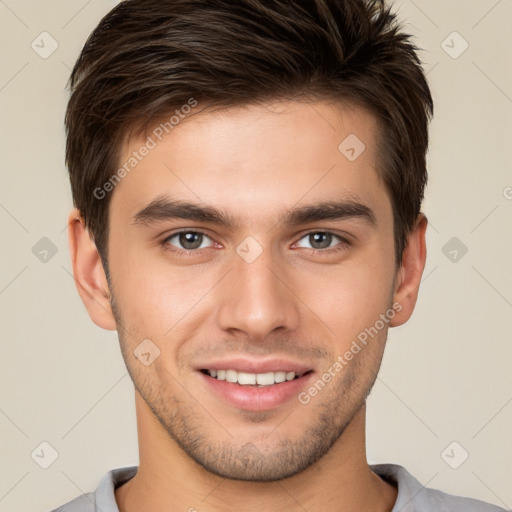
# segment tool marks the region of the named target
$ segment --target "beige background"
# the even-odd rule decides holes
[[[436,104],[429,158],[430,182],[424,209],[430,220],[428,262],[417,311],[408,325],[391,331],[381,374],[369,402],[368,455],[370,462],[394,462],[406,466],[424,485],[493,502],[508,509],[512,508],[512,381],[510,365],[512,358],[512,198],[511,143],[512,131],[511,0],[403,0],[395,3],[421,48]],[[115,2],[95,0],[38,1],[0,0],[0,160],[0,222],[2,230],[0,301],[2,324],[0,407],[1,450],[0,511],[47,511],[82,493],[94,489],[105,472],[112,468],[138,463],[132,388],[118,349],[116,333],[103,331],[90,321],[74,287],[67,246],[66,216],[72,204],[63,155],[63,116],[67,95],[65,85],[71,68],[88,34]],[[31,250],[44,236],[51,240],[57,252],[43,263]],[[46,60],[30,47],[34,39],[40,53],[52,49],[50,37],[39,35],[46,30],[59,46]],[[39,443],[47,441],[59,455],[47,470],[39,466],[51,461],[51,449]],[[448,243],[454,236],[468,248],[467,255]],[[470,457],[455,470],[448,466],[461,463],[466,450]]]

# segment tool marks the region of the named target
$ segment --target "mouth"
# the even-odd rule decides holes
[[[205,387],[206,396],[211,395],[215,400],[219,399],[223,403],[240,410],[260,412],[274,410],[294,404],[300,392],[310,385],[314,379],[315,371],[310,367],[284,360],[277,359],[264,361],[258,361],[243,359],[233,359],[235,360],[211,362],[198,367],[197,372]]]
[[[219,381],[224,381],[242,386],[255,387],[266,387],[284,383],[301,378],[311,373],[314,370],[309,370],[301,372],[289,371],[273,371],[261,373],[253,373],[234,370],[236,369],[201,369],[200,371],[204,374]]]

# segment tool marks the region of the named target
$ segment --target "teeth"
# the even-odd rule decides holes
[[[265,386],[271,385],[275,383],[274,374],[274,372],[267,372],[269,373],[257,374],[256,376],[256,380],[257,384]]]
[[[207,370],[208,374],[212,377],[232,383],[237,383],[241,385],[250,385],[267,386],[295,379],[299,375],[294,372],[286,372],[282,371],[261,373],[257,374],[244,372],[238,372],[235,370],[229,369],[227,370]]]
[[[238,376],[237,380],[239,384],[244,385],[252,385],[256,384],[257,380],[257,376],[258,375],[244,372],[238,372]]]
[[[238,373],[234,370],[226,370],[226,376],[225,380],[228,382],[234,383],[237,382],[238,377]]]
[[[274,378],[276,383],[280,383],[285,381],[286,379],[286,372],[278,371],[280,372],[275,372]]]

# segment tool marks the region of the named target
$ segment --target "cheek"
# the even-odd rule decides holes
[[[124,253],[112,251],[112,279],[117,305],[125,323],[140,336],[163,341],[182,329],[202,311],[202,304],[208,304],[206,295],[219,279],[213,267],[190,267],[171,265],[163,254],[157,254],[156,250],[150,256],[149,251],[132,251],[128,249]]]
[[[303,272],[300,278],[301,287],[298,294],[304,302],[330,330],[329,333],[338,340],[339,350],[350,343],[360,333],[374,324],[379,318],[390,306],[392,293],[393,279],[392,265],[382,259],[378,260],[374,258],[372,262],[355,262],[326,270],[307,275]]]

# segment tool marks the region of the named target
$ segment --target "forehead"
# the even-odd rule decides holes
[[[389,205],[386,189],[377,172],[378,154],[378,130],[375,118],[365,110],[337,103],[296,101],[284,101],[196,113],[172,125],[172,129],[148,132],[143,136],[134,137],[125,144],[121,154],[120,165],[129,170],[115,188],[111,202],[111,217],[128,217],[134,215],[144,205],[165,193],[177,199],[210,205],[236,215],[248,224],[266,218],[272,218],[295,205],[346,198],[383,206]],[[135,166],[125,165],[130,160]]]

